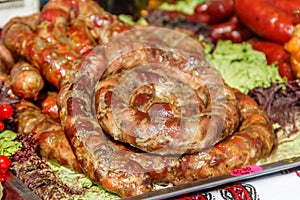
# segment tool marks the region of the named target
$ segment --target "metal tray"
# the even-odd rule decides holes
[[[189,196],[190,193],[202,191],[212,189],[216,187],[221,186],[225,184],[229,184],[234,182],[248,180],[258,177],[265,176],[277,172],[294,168],[300,166],[300,157],[296,157],[298,158],[284,160],[259,166],[263,169],[261,171],[240,176],[234,176],[230,174],[230,173],[201,180],[179,185],[170,187],[163,189],[132,197],[126,198],[124,200],[138,200],[142,199],[147,200],[151,200],[175,198],[177,196],[184,195]],[[4,192],[3,200],[15,199],[22,200],[40,200],[40,198],[36,195],[24,184],[15,176],[10,172],[8,172],[6,180],[3,184],[4,188]]]
[[[197,181],[192,182],[171,187],[155,191],[140,195],[128,198],[125,200],[138,200],[143,199],[147,200],[156,199],[164,199],[173,198],[180,195],[184,195],[188,196],[190,192],[191,193],[211,189],[225,184],[252,179],[257,177],[266,176],[266,175],[300,166],[300,157],[296,157],[298,158],[284,160],[268,164],[260,165],[262,169],[261,171],[243,175],[241,176],[234,176],[229,173],[224,175],[218,176],[213,177]]]

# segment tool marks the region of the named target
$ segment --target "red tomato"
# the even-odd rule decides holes
[[[6,119],[11,117],[13,113],[13,109],[11,105],[9,104],[4,104],[0,106],[0,114],[2,119]]]
[[[0,156],[0,182],[4,182],[6,177],[6,173],[10,166],[10,160],[7,156],[1,155]]]
[[[4,128],[4,124],[1,120],[0,122],[0,130],[1,132]]]
[[[0,156],[0,170],[8,170],[10,166],[10,160],[7,156],[1,155]]]

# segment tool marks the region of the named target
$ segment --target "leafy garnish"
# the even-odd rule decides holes
[[[22,144],[20,142],[16,141],[15,140],[17,136],[18,135],[14,132],[10,130],[5,130],[0,133],[0,155],[4,155],[9,157],[12,155],[21,148]]]
[[[230,86],[238,89],[244,93],[248,93],[252,89],[256,87],[269,87],[271,83],[283,83],[287,81],[279,75],[278,68],[277,64],[268,65],[265,54],[259,51],[253,50],[252,46],[246,42],[242,43],[234,43],[228,40],[219,40],[214,48],[209,44],[205,44],[205,50],[207,54],[207,59],[210,64],[218,69],[224,79]]]

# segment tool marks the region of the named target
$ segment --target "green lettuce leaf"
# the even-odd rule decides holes
[[[186,1],[180,0],[182,1],[178,1],[174,4],[170,4],[166,2],[162,3],[159,8],[164,10],[173,11],[177,11],[182,12],[188,14],[194,14],[194,10],[197,5],[203,2],[207,2],[209,0],[184,0]]]
[[[9,157],[12,155],[21,148],[22,144],[20,142],[14,141],[16,139],[17,135],[16,133],[10,130],[5,130],[0,133],[0,155],[4,155]]]
[[[121,198],[117,195],[109,192],[102,187],[100,186],[94,185],[90,179],[85,175],[81,173],[75,172],[74,170],[64,167],[52,162],[48,161],[48,163],[51,168],[64,184],[66,184],[68,187],[73,188],[77,190],[82,190],[85,192],[81,195],[74,194],[69,197],[68,196],[68,200],[91,200],[89,199],[98,200],[114,200],[119,199]]]
[[[266,59],[265,54],[259,51],[253,50],[252,46],[246,42],[242,43],[233,43],[229,40],[223,41],[221,40],[217,42],[215,49],[211,52],[212,48],[210,44],[206,44],[205,48],[207,60],[212,66],[216,67],[226,82],[232,87],[236,88],[245,93],[247,93],[252,89],[256,87],[269,87],[271,83],[282,83],[286,82],[286,79],[282,78],[279,73],[277,64],[268,65]]]

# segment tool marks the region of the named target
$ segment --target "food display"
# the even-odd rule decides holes
[[[95,0],[50,0],[40,12],[23,17],[15,16],[4,25],[2,32],[0,81],[1,85],[0,112],[4,127],[0,130],[9,130],[17,134],[10,138],[13,147],[19,149],[9,155],[11,162],[10,170],[36,194],[43,199],[59,199],[93,198],[93,193],[101,198],[115,199],[145,194],[167,186],[174,186],[226,174],[235,169],[261,162],[266,162],[280,145],[276,124],[281,126],[281,131],[288,132],[283,121],[292,119],[277,120],[273,103],[264,106],[266,97],[259,94],[270,95],[272,88],[287,86],[299,91],[296,62],[298,46],[294,45],[298,33],[295,25],[298,16],[284,10],[272,0],[256,1],[269,9],[268,13],[282,13],[286,19],[278,26],[272,26],[262,11],[259,21],[253,21],[243,9],[251,1],[241,0],[198,1],[194,6],[194,13],[154,8],[141,16],[148,24],[140,25],[137,19],[131,23],[123,22],[122,17],[105,11]],[[74,182],[66,184],[55,169],[62,168],[77,177]],[[291,108],[295,109],[292,118],[298,115],[298,100],[290,90]],[[270,27],[264,33],[262,27],[267,20]],[[274,95],[274,101],[283,97]],[[299,133],[295,128],[293,134]]]

